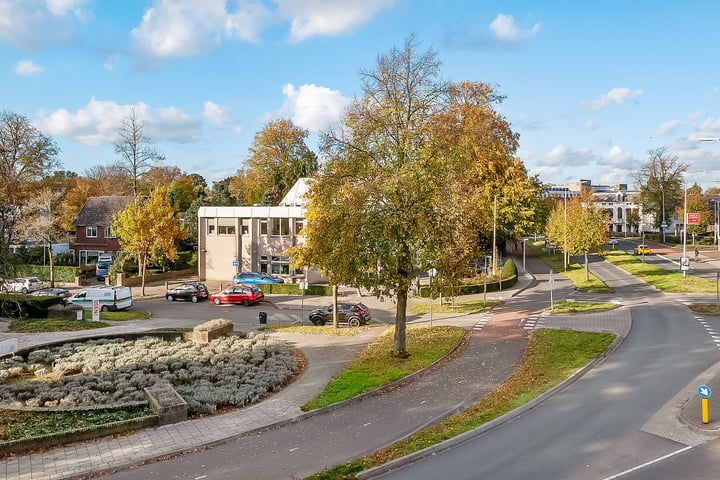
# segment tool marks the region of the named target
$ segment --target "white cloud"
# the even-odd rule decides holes
[[[656,129],[655,134],[658,137],[670,135],[675,133],[684,126],[684,122],[677,120],[672,120],[663,123]]]
[[[621,166],[631,164],[630,160],[632,160],[632,154],[624,150],[619,146],[613,145],[608,152],[602,155],[602,164],[617,165]]]
[[[64,16],[70,12],[79,17],[83,17],[84,14],[81,8],[84,4],[88,3],[88,0],[46,0],[48,10],[53,14],[59,16]]]
[[[314,133],[321,131],[338,122],[341,118],[345,109],[352,100],[343,96],[339,91],[311,84],[306,84],[296,88],[293,84],[288,84],[282,89],[286,99],[282,111],[290,112],[293,122],[300,127]]]
[[[514,17],[512,15],[498,14],[496,18],[490,23],[490,28],[493,32],[497,40],[504,42],[513,42],[511,43],[526,41],[535,38],[540,28],[540,23],[536,23],[529,30],[521,30],[516,26]]]
[[[114,143],[123,120],[129,117],[134,109],[135,115],[145,126],[143,133],[154,141],[161,141],[166,140],[180,142],[192,141],[199,138],[200,124],[188,114],[180,109],[173,107],[151,110],[147,104],[139,103],[132,105],[120,105],[113,101],[103,101],[92,99],[85,107],[73,112],[63,109],[57,110],[47,115],[42,115],[37,122],[39,128],[51,135],[64,135],[86,145],[95,146]]]
[[[233,12],[226,11],[226,0],[156,0],[153,6],[145,11],[141,24],[132,30],[131,35],[134,48],[143,55],[151,57],[175,57],[196,55],[210,51],[218,47],[225,37],[238,38],[248,41],[257,41],[258,32],[270,23],[271,15],[269,11],[261,2],[253,0],[237,0],[237,9]]]
[[[85,20],[87,16],[82,8],[89,0],[0,0],[0,42],[11,44],[17,48],[29,50],[52,44],[70,39],[76,22]]]
[[[561,144],[558,144],[540,158],[539,165],[550,166],[581,166],[596,162],[600,157],[589,148],[575,149],[569,148]]]
[[[606,107],[610,104],[621,104],[642,94],[642,90],[636,89],[635,91],[625,87],[612,88],[609,92],[598,97],[587,105],[592,111],[600,110]]]
[[[280,17],[291,19],[290,36],[291,41],[297,42],[313,36],[334,36],[354,29],[367,22],[378,12],[394,5],[396,0],[308,0],[277,0]]]
[[[230,117],[232,111],[230,107],[220,105],[210,101],[206,101],[204,104],[204,109],[203,114],[204,118],[216,125],[221,126],[225,124],[229,121]]]
[[[22,60],[17,63],[14,70],[16,74],[21,75],[29,75],[41,72],[43,69],[29,60]]]

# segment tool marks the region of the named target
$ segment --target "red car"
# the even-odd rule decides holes
[[[259,287],[250,285],[237,285],[226,288],[225,290],[210,295],[209,299],[217,305],[224,304],[242,304],[243,306],[247,306],[261,302],[264,298],[264,293]]]

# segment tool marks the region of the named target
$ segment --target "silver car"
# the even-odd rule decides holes
[[[38,277],[19,277],[5,282],[0,288],[3,293],[7,293],[11,292],[16,293],[21,293],[25,294],[44,288],[44,284]]]

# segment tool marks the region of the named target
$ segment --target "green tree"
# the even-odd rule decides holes
[[[683,206],[683,177],[687,170],[687,164],[681,162],[676,154],[670,154],[666,148],[662,147],[657,149],[648,151],[648,160],[640,169],[632,174],[640,190],[640,200],[645,214],[652,213],[655,218],[654,227],[659,228],[663,218],[669,223],[670,214]]]
[[[589,281],[589,254],[597,251],[607,243],[608,234],[607,229],[607,215],[605,211],[597,209],[594,202],[590,191],[584,191],[580,194],[567,201],[567,207],[564,201],[557,201],[547,221],[546,235],[549,241],[558,245],[566,246],[568,255],[583,255],[585,264],[585,278]]]
[[[493,225],[484,199],[493,195],[488,183],[502,187],[494,193],[505,195],[505,184],[517,174],[515,188],[507,188],[508,204],[520,211],[514,200],[518,196],[517,185],[526,185],[522,167],[512,156],[517,146],[517,138],[508,125],[491,107],[498,98],[485,84],[450,85],[440,80],[438,56],[432,50],[418,55],[416,41],[411,36],[403,47],[378,58],[376,70],[363,73],[363,95],[350,106],[340,129],[327,131],[322,137],[322,149],[327,160],[321,173],[313,176],[309,188],[304,245],[289,250],[293,266],[313,265],[320,268],[334,284],[342,283],[366,286],[377,294],[396,298],[394,354],[404,358],[407,354],[405,335],[408,292],[417,268],[425,269],[436,262],[448,277],[461,271],[462,265],[475,252],[480,232]],[[509,167],[512,171],[506,177],[501,171]],[[452,251],[460,258],[453,261]]]
[[[58,149],[53,139],[45,135],[32,125],[27,117],[14,113],[5,111],[0,114],[0,276],[12,276],[10,247],[17,239],[17,223],[20,218],[20,208],[24,205],[27,198],[36,190],[35,185],[45,177],[46,172],[52,171],[59,163],[57,159]]]
[[[245,204],[261,203],[277,205],[299,178],[307,177],[318,169],[317,156],[305,144],[309,132],[296,126],[290,119],[277,119],[267,123],[263,129],[254,136],[253,142],[249,149],[249,156],[245,163],[245,168],[238,171],[236,175],[237,179],[231,186],[233,195],[244,200]]]
[[[176,241],[185,239],[187,235],[181,224],[178,216],[169,203],[167,189],[160,187],[153,191],[148,198],[139,198],[113,217],[112,228],[119,241],[122,250],[136,256],[141,277],[141,293],[145,296],[145,287],[146,269],[149,262],[159,262],[164,259],[173,260],[178,259]]]

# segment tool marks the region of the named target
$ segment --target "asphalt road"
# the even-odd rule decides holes
[[[594,262],[593,271],[606,281],[632,310],[633,326],[630,334],[610,358],[570,387],[529,412],[483,435],[378,478],[419,480],[442,478],[465,479],[490,478],[497,480],[525,478],[541,479],[605,479],[686,447],[677,441],[643,431],[644,426],[661,407],[700,373],[720,360],[720,353],[707,332],[684,308],[647,285],[613,266],[603,262]]]

